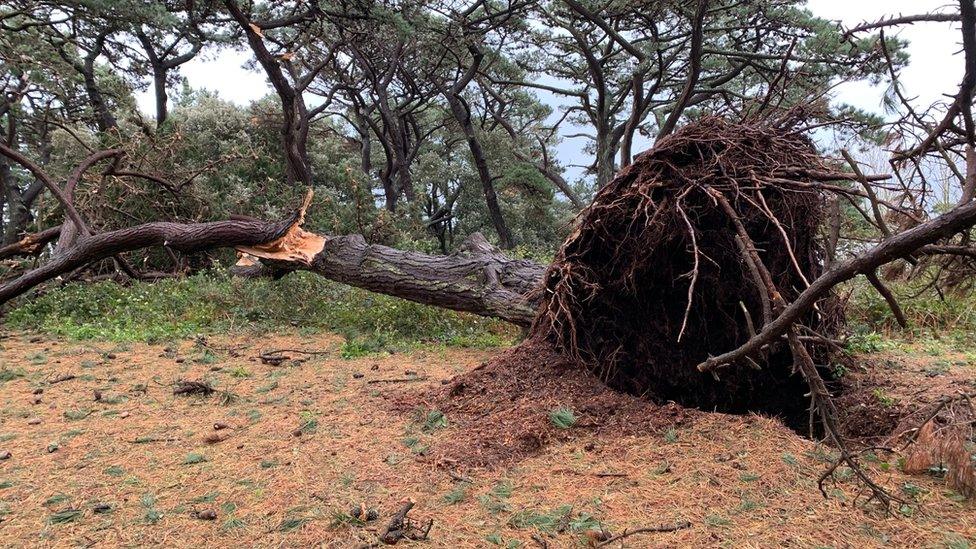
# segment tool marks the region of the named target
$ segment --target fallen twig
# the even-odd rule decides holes
[[[645,533],[658,533],[671,532],[691,527],[691,522],[687,521],[682,521],[671,525],[664,525],[633,529],[625,529],[622,533],[612,537],[600,543],[597,547],[602,547],[614,542],[633,535]]]
[[[427,376],[416,376],[418,377],[400,378],[381,379],[369,380],[367,382],[368,384],[381,383],[398,383],[407,382],[424,381],[430,378]]]
[[[427,539],[434,520],[429,518],[424,527],[418,527],[412,524],[407,515],[415,504],[414,500],[408,498],[403,504],[399,511],[393,515],[389,524],[386,529],[379,537],[379,541],[388,545],[393,545],[405,538],[416,541]]]
[[[51,385],[63,382],[73,380],[77,378],[77,376],[72,374],[65,374],[67,375],[62,375],[48,381]]]

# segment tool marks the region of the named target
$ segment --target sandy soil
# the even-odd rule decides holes
[[[976,541],[976,506],[947,489],[943,480],[932,476],[908,476],[898,471],[897,456],[885,456],[869,465],[876,479],[910,502],[887,515],[858,497],[858,486],[842,471],[826,500],[815,486],[828,452],[769,418],[708,413],[664,414],[644,429],[595,425],[578,409],[578,424],[540,438],[537,447],[493,467],[459,467],[449,453],[468,437],[492,437],[490,422],[482,424],[470,410],[440,416],[431,409],[403,405],[447,389],[452,377],[473,370],[496,352],[431,348],[403,354],[341,359],[338,336],[293,334],[268,340],[234,338],[164,345],[63,342],[27,334],[8,334],[0,343],[0,457],[0,506],[0,546],[192,546],[357,547],[372,544],[405,497],[416,501],[411,518],[434,521],[428,540],[417,545],[436,547],[586,547],[600,528],[617,535],[629,528],[692,523],[678,532],[635,534],[612,547],[967,547]],[[944,369],[946,356],[892,357],[885,359],[923,372]],[[207,380],[217,391],[211,396],[173,396],[173,383],[179,380]],[[260,352],[283,348],[319,351],[318,356],[286,352],[293,359],[276,366],[260,362]],[[363,525],[349,519],[350,509],[361,505],[378,510],[379,518]],[[533,409],[537,426],[545,425],[559,395]],[[949,359],[948,370],[972,379],[974,365]],[[566,406],[580,404],[567,396]]]

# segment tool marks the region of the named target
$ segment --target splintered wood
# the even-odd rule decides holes
[[[299,262],[310,265],[315,256],[322,250],[328,238],[302,230],[306,211],[311,202],[313,195],[313,191],[309,189],[299,210],[299,214],[293,225],[289,228],[285,235],[280,238],[264,244],[253,246],[240,246],[235,248],[239,253],[238,267],[246,267],[255,265],[258,259],[263,259]]]

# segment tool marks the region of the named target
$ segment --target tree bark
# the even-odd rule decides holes
[[[474,233],[462,245],[458,251],[450,255],[431,255],[367,243],[361,235],[340,236],[327,239],[322,251],[315,255],[310,264],[299,267],[338,282],[420,303],[502,319],[517,325],[527,327],[535,316],[537,300],[532,291],[541,281],[546,266],[527,260],[514,260],[505,256],[489,244],[481,233]]]
[[[2,240],[2,244],[7,245],[16,242],[26,228],[30,218],[29,207],[23,202],[23,197],[14,175],[5,161],[0,160],[0,183],[7,207],[7,217]]]
[[[35,256],[39,255],[46,245],[58,238],[62,228],[61,226],[56,226],[37,233],[29,234],[17,241],[0,247],[0,260],[6,259],[19,256]]]
[[[293,217],[277,223],[257,221],[224,221],[205,223],[183,224],[164,222],[155,222],[79,238],[74,245],[38,268],[30,271],[0,286],[0,305],[26,292],[35,286],[93,262],[126,252],[154,246],[165,246],[178,251],[190,252],[231,245],[252,245],[272,241],[284,235],[297,219]]]

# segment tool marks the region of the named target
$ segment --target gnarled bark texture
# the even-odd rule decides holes
[[[367,243],[361,234],[326,238],[324,245],[308,262],[277,258],[277,252],[266,253],[256,249],[243,249],[247,253],[260,257],[275,270],[307,270],[345,284],[425,304],[502,319],[523,327],[530,326],[539,302],[533,292],[541,280],[545,267],[529,260],[512,260],[493,247],[480,233],[474,233],[452,255],[432,255]]]

